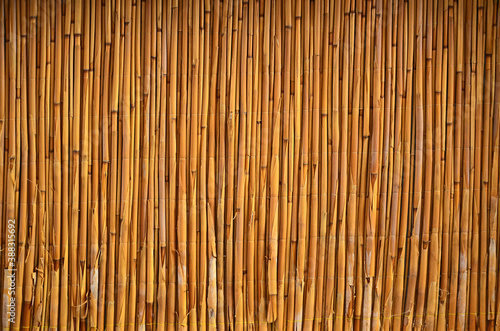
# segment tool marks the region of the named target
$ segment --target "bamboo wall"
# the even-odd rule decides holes
[[[498,223],[500,116],[500,12],[497,0],[346,0],[229,0],[182,1],[174,0],[0,0],[0,184],[2,320],[3,330],[157,330],[216,329],[235,330],[412,329],[500,329],[500,301]],[[10,300],[15,300],[15,318],[9,320]],[[9,291],[15,273],[15,293]]]

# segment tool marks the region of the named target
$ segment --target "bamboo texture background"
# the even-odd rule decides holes
[[[192,0],[0,0],[0,185],[2,317],[3,330],[115,330],[214,329],[236,330],[405,329],[500,329],[498,216],[500,93],[500,12],[497,0],[343,0]],[[9,219],[15,222],[16,316],[13,324],[7,319],[9,295]]]

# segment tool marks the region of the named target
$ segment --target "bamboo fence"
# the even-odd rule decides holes
[[[4,330],[319,330],[500,329],[499,235],[500,71],[500,8],[498,0],[17,0],[0,0],[0,207],[2,310],[0,320]]]

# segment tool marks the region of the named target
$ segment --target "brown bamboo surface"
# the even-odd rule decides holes
[[[0,320],[4,330],[377,330],[424,329],[433,330],[500,330],[499,226],[500,80],[500,4],[495,0],[0,0],[0,207],[2,310]]]

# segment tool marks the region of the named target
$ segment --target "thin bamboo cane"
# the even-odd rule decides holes
[[[161,252],[159,255],[158,288],[158,323],[162,324],[158,328],[165,329],[167,318],[166,314],[167,304],[167,270],[168,266],[167,243],[167,214],[166,203],[168,175],[166,170],[168,165],[166,158],[167,152],[166,140],[167,136],[167,130],[166,126],[167,120],[166,116],[167,104],[167,66],[168,62],[167,53],[167,25],[166,14],[169,10],[164,10],[162,20],[161,57],[161,73],[160,114],[159,156],[158,165],[159,183],[158,187],[159,199],[159,248]]]
[[[328,127],[328,113],[329,63],[330,57],[329,55],[330,47],[323,47],[322,60],[321,72],[322,70],[321,85],[321,110],[321,136],[320,167],[321,169],[319,182],[320,186],[320,205],[319,246],[318,266],[317,281],[314,320],[313,329],[319,329],[324,328],[323,293],[325,288],[324,283],[326,247],[327,221],[328,217],[327,213],[328,207],[328,183],[330,183],[328,176]],[[328,45],[328,34],[330,29],[329,18],[329,6],[328,2],[321,2],[322,21],[322,30],[323,45]]]
[[[66,252],[61,253],[61,245],[67,243],[65,236],[61,243],[61,210],[66,218],[69,215],[65,212],[66,210],[68,198],[67,184],[61,189],[61,171],[65,169],[64,174],[65,176],[68,172],[67,154],[63,154],[64,158],[61,160],[61,140],[64,147],[69,143],[64,133],[67,133],[67,124],[63,133],[63,139],[61,139],[61,107],[65,110],[64,114],[67,115],[67,103],[64,103],[64,109],[61,104],[62,98],[61,92],[62,44],[62,20],[61,3],[56,3],[55,13],[56,27],[55,43],[54,80],[54,93],[53,97],[54,103],[52,110],[54,121],[52,125],[53,130],[50,135],[53,140],[53,174],[54,178],[53,183],[54,191],[53,200],[54,206],[52,235],[50,245],[52,249],[50,253],[52,261],[51,275],[52,280],[50,294],[51,292],[50,316],[49,325],[54,327],[58,325],[66,325],[66,321],[62,320],[61,324],[58,323],[60,297],[59,292],[60,272],[64,275],[67,268],[67,263],[61,261],[61,255],[67,258]],[[62,195],[63,204],[61,208],[61,192],[67,193]],[[61,286],[67,284],[62,277]],[[61,314],[64,314],[65,308],[61,308]],[[66,182],[67,176],[63,177],[63,183]],[[60,301],[64,301],[65,297],[63,294]]]
[[[27,249],[25,266],[28,271],[32,270],[34,266],[35,254],[35,244],[37,229],[36,187],[37,167],[36,139],[37,131],[36,119],[37,115],[35,111],[37,103],[36,96],[36,27],[37,5],[36,1],[30,1],[26,10],[29,18],[28,28],[28,50],[26,67],[28,71],[27,76],[28,82],[26,87],[31,92],[28,97],[28,108],[27,112],[28,124],[28,144],[27,149],[29,150],[28,165],[28,177],[29,183],[28,192],[28,210],[29,214],[27,241]],[[18,312],[21,314],[21,325],[25,327],[29,325],[32,309],[34,283],[32,276],[28,272],[24,274],[23,282],[26,291],[23,295],[22,311]]]
[[[16,21],[15,9],[11,1],[6,4],[3,14],[6,19],[2,21],[7,23],[5,23],[6,38],[8,38],[6,60],[8,64],[6,68],[8,72],[6,75],[8,80],[7,89],[7,94],[9,95],[8,110],[8,133],[6,146],[8,146],[7,154],[8,158],[8,168],[6,178],[6,210],[5,214],[7,220],[15,220],[16,211],[15,213],[16,206],[15,193],[18,179],[16,173],[18,158],[16,151],[16,70],[17,45],[16,34],[17,30]],[[4,254],[3,265],[3,296],[5,299],[2,306],[2,316],[10,316],[8,313],[8,303],[12,302],[13,294],[8,290],[9,280],[8,275],[12,276],[8,268],[12,268],[14,261],[9,260],[9,252],[16,254],[16,246],[14,243],[13,247]],[[3,233],[5,240],[17,238],[16,234],[9,230],[6,224]],[[2,317],[3,327],[8,329],[11,321],[4,317]]]
[[[322,13],[320,11],[320,1],[315,1],[314,16],[313,46],[312,63],[314,80],[312,89],[313,93],[312,118],[312,152],[310,161],[312,164],[310,206],[311,210],[310,215],[309,247],[308,252],[307,277],[305,293],[305,307],[303,328],[307,330],[311,330],[313,325],[314,317],[316,286],[318,233],[318,214],[319,200],[318,196],[319,186],[319,174],[320,170],[319,163],[319,147],[320,125],[320,78],[319,72],[320,70],[320,56],[319,52],[320,48],[320,29]]]
[[[226,111],[227,55],[228,29],[228,18],[229,2],[223,2],[223,16],[221,28],[222,33],[221,44],[221,64],[220,75],[221,79],[219,96],[218,117],[217,123],[219,128],[219,133],[217,139],[219,144],[217,152],[218,158],[218,172],[217,186],[218,190],[217,199],[217,233],[216,235],[217,241],[217,327],[225,328],[226,316],[225,300],[227,295],[224,284],[225,280],[224,268],[225,266],[225,220],[224,216],[225,210],[226,188],[226,148],[225,144],[226,138]]]
[[[48,272],[48,263],[46,251],[47,226],[46,193],[46,127],[47,115],[46,117],[47,104],[46,91],[48,84],[46,84],[47,64],[47,30],[47,17],[48,15],[47,2],[43,1],[40,5],[40,25],[38,32],[40,33],[39,42],[39,53],[38,64],[39,68],[37,83],[39,102],[38,127],[40,133],[40,137],[37,143],[38,162],[37,166],[39,170],[39,193],[38,220],[39,224],[37,232],[38,246],[38,255],[37,268],[42,271],[36,275],[36,287],[34,291],[33,316],[33,328],[37,330],[46,323],[45,319],[46,303],[48,283],[45,278]],[[4,94],[5,85],[0,88],[0,94]],[[3,140],[0,145],[4,144]],[[1,140],[3,134],[0,135]],[[0,192],[1,197],[3,192]]]
[[[178,269],[179,303],[179,325],[180,329],[187,329],[188,323],[188,299],[187,294],[188,288],[187,249],[187,188],[187,144],[186,140],[187,134],[186,130],[187,122],[187,84],[187,49],[188,33],[187,29],[188,23],[188,8],[187,4],[183,2],[183,6],[181,10],[182,16],[182,49],[181,74],[182,72],[181,85],[180,116],[180,128],[179,169],[179,213],[177,230],[179,259]]]
[[[441,201],[443,176],[442,171],[442,152],[444,140],[442,137],[442,118],[441,111],[444,100],[442,97],[443,45],[443,38],[442,34],[443,24],[443,19],[442,15],[437,15],[437,25],[436,56],[434,94],[435,114],[434,119],[435,135],[434,133],[435,141],[434,145],[435,151],[434,161],[436,160],[434,165],[433,206],[433,215],[436,215],[432,221],[431,226],[429,257],[429,273],[428,278],[429,285],[427,301],[427,312],[425,322],[431,329],[435,329],[435,324],[438,306],[439,290],[438,284],[440,252],[440,232],[442,213]],[[437,8],[438,13],[442,8],[442,3],[438,3]]]
[[[427,279],[428,265],[429,239],[430,217],[432,201],[432,171],[433,157],[432,153],[433,135],[432,125],[433,121],[433,87],[432,66],[433,62],[432,45],[432,22],[433,24],[432,2],[427,2],[426,22],[425,67],[425,109],[424,122],[426,123],[425,128],[424,156],[425,160],[424,189],[424,197],[422,231],[421,256],[419,270],[420,275],[418,281],[418,286],[416,302],[416,312],[415,314],[417,326],[423,324],[426,290],[425,283]]]
[[[151,24],[150,56],[150,84],[149,88],[150,118],[150,137],[149,152],[150,160],[149,164],[148,201],[148,208],[146,250],[146,262],[147,266],[146,277],[146,329],[152,330],[153,317],[156,311],[156,295],[155,286],[157,283],[157,256],[153,253],[158,250],[157,230],[158,226],[157,215],[158,199],[157,188],[158,168],[157,163],[158,147],[156,138],[158,129],[156,117],[159,117],[159,110],[156,98],[156,88],[159,84],[157,78],[157,17],[157,1],[151,1],[151,12],[147,24]]]
[[[309,131],[309,111],[310,59],[309,39],[310,21],[310,9],[308,4],[304,4],[304,21],[303,32],[304,38],[303,42],[304,62],[303,67],[304,72],[303,95],[302,118],[301,152],[299,164],[298,190],[299,198],[298,204],[297,227],[298,238],[297,241],[297,265],[295,297],[295,306],[293,318],[295,329],[302,329],[304,316],[303,308],[304,290],[306,261],[306,228],[307,224],[306,219],[309,210],[307,198],[308,194],[308,185],[309,153],[310,145],[309,140],[310,136]],[[263,88],[267,87],[264,84]]]
[[[200,212],[199,230],[200,234],[199,245],[197,255],[199,259],[198,292],[199,325],[201,330],[206,330],[208,313],[207,308],[208,260],[208,229],[207,216],[208,212],[207,203],[207,175],[208,171],[207,167],[208,141],[209,102],[210,60],[210,30],[211,24],[210,20],[211,14],[211,10],[208,3],[202,3],[201,11],[203,14],[200,29],[202,32],[201,51],[200,64],[202,74],[199,85],[202,91],[200,101],[201,108],[200,123],[200,178],[200,197],[198,203],[201,205]],[[210,324],[209,327],[214,327]]]
[[[121,180],[122,184],[120,212],[119,245],[119,250],[117,284],[117,295],[116,318],[119,329],[124,330],[125,314],[127,307],[125,298],[126,296],[126,291],[128,272],[128,263],[129,239],[131,195],[130,180],[132,177],[130,173],[131,158],[131,145],[133,145],[131,134],[131,110],[130,106],[131,98],[131,56],[124,57],[124,65],[123,82],[124,86],[123,95],[123,129],[122,170],[122,176]],[[125,41],[124,50],[126,54],[131,54],[131,33],[132,25],[130,24],[131,14],[131,2],[125,3]]]
[[[248,329],[258,329],[255,325],[255,260],[256,253],[255,246],[255,222],[257,218],[256,206],[257,204],[258,181],[257,158],[256,154],[257,142],[257,122],[258,90],[259,65],[258,56],[259,51],[258,46],[258,39],[253,37],[258,33],[259,8],[254,0],[249,1],[248,20],[248,31],[249,35],[248,46],[248,55],[247,71],[249,72],[247,90],[252,91],[247,101],[247,114],[249,118],[248,123],[250,130],[249,136],[250,140],[247,144],[250,160],[249,159],[248,198],[247,216],[248,222],[246,245],[246,264],[247,278],[246,278],[248,302],[246,312],[246,317]]]
[[[450,42],[453,47],[452,31],[450,29],[451,14],[446,16],[444,26],[445,35],[448,35],[448,39],[443,38],[444,56],[445,60],[443,64],[446,68],[447,72],[452,72],[449,82],[444,83],[443,90],[444,94],[443,101],[447,100],[448,102],[443,109],[444,115],[446,122],[445,136],[446,146],[445,148],[446,154],[445,166],[446,172],[444,180],[444,204],[442,230],[442,241],[441,278],[440,291],[446,295],[442,295],[439,302],[438,319],[438,328],[443,327],[446,323],[449,292],[449,242],[450,222],[453,216],[450,212],[453,212],[451,205],[451,182],[453,175],[453,162],[451,156],[453,149],[452,129],[453,127],[453,109],[449,109],[453,107],[452,101],[449,101],[454,95],[453,85],[454,81],[453,62],[449,57]]]
[[[366,35],[362,43],[366,43],[365,60],[361,65],[362,70],[365,74],[363,93],[361,95],[361,103],[363,110],[360,129],[357,140],[361,142],[361,146],[357,161],[360,166],[361,171],[358,175],[359,190],[360,198],[357,204],[357,211],[358,218],[356,227],[357,251],[356,261],[349,265],[350,273],[354,275],[355,281],[351,287],[351,311],[350,318],[347,319],[347,328],[354,324],[355,329],[360,329],[362,318],[362,307],[364,292],[364,262],[363,256],[365,256],[364,251],[365,234],[367,225],[361,220],[368,217],[366,214],[366,201],[368,197],[367,190],[367,183],[366,174],[368,170],[368,161],[370,158],[368,154],[370,134],[369,129],[371,112],[369,111],[370,105],[369,92],[367,88],[372,81],[372,76],[371,65],[373,54],[371,36],[374,34],[373,29],[374,28],[373,21],[372,5],[369,1],[365,6],[364,10],[366,18],[362,22],[363,26],[361,31],[365,31]],[[348,33],[344,32],[345,36]]]
[[[420,254],[420,238],[422,230],[422,212],[423,206],[422,199],[423,173],[424,131],[424,100],[425,94],[423,85],[424,75],[424,65],[425,59],[423,59],[424,53],[423,35],[419,35],[416,42],[416,64],[417,68],[416,73],[415,87],[416,107],[415,142],[416,146],[415,151],[415,172],[413,192],[414,196],[413,200],[411,226],[407,235],[409,247],[409,264],[407,292],[405,303],[405,310],[404,329],[410,327],[414,316],[415,294],[418,272],[418,258]],[[423,18],[423,2],[417,3],[417,31],[423,31]]]
[[[241,70],[241,99],[239,117],[239,124],[240,129],[238,146],[237,175],[236,204],[234,234],[235,239],[234,256],[235,261],[242,261],[235,264],[234,279],[234,302],[235,324],[234,328],[237,330],[243,330],[244,325],[244,307],[243,288],[244,284],[243,277],[243,272],[244,268],[243,263],[244,235],[244,218],[245,214],[244,209],[244,193],[246,189],[245,166],[246,145],[247,113],[247,76],[248,30],[248,3],[244,2],[242,10],[243,21],[242,26],[242,39],[240,60]]]
[[[402,102],[403,106],[404,125],[403,130],[404,134],[403,139],[403,174],[402,213],[400,225],[399,236],[396,278],[396,283],[394,293],[394,298],[395,310],[392,314],[396,317],[393,324],[395,329],[401,329],[401,323],[406,311],[402,310],[403,302],[403,295],[405,267],[405,261],[407,245],[406,241],[409,213],[409,204],[411,200],[410,175],[409,171],[411,168],[410,160],[411,136],[411,121],[412,79],[412,72],[410,71],[405,78],[404,83],[406,88],[405,97]],[[405,48],[407,51],[404,69],[413,66],[413,40],[408,40],[405,35]],[[414,19],[414,3],[412,2],[406,10],[408,11],[408,19],[404,20],[405,27],[410,35],[413,35]]]
[[[97,319],[97,329],[105,328],[105,314],[107,282],[107,275],[108,229],[108,224],[107,220],[108,208],[107,204],[108,196],[107,192],[108,172],[110,160],[109,144],[108,143],[109,136],[108,132],[109,122],[109,104],[108,97],[110,92],[110,88],[109,77],[110,79],[111,35],[111,6],[108,4],[105,8],[104,25],[106,33],[104,40],[104,55],[102,105],[102,162],[101,175],[100,179],[102,184],[100,198],[101,201],[100,210],[101,219],[99,223],[99,231],[101,235],[99,240],[100,250],[99,294],[97,310],[98,314]]]
[[[450,299],[450,314],[456,315],[458,292],[458,283],[460,240],[460,224],[466,222],[461,219],[460,207],[461,193],[461,176],[463,140],[463,126],[462,122],[463,106],[462,88],[463,80],[463,59],[462,52],[457,52],[456,59],[456,87],[455,98],[456,102],[455,131],[455,141],[454,180],[455,189],[454,198],[454,205],[455,222],[453,226],[452,241],[452,269]],[[457,49],[463,49],[463,36],[462,31],[458,31],[457,42]],[[458,8],[458,18],[459,24],[463,25],[463,5]],[[456,319],[451,317],[449,321],[450,327],[456,328]]]
[[[301,141],[301,111],[300,102],[302,94],[301,89],[302,84],[300,79],[301,69],[301,51],[302,51],[300,34],[301,32],[301,4],[296,2],[294,8],[295,16],[291,16],[295,19],[295,23],[292,27],[294,57],[292,61],[292,69],[294,80],[292,85],[294,89],[294,93],[291,102],[293,106],[292,110],[293,122],[293,154],[293,181],[291,186],[293,191],[292,200],[292,208],[290,238],[291,239],[290,252],[289,275],[288,297],[286,317],[287,321],[286,326],[288,330],[294,327],[295,305],[295,298],[297,266],[298,227],[298,210],[299,188],[299,177],[300,171],[299,169]]]
[[[212,10],[214,12],[212,45],[211,54],[210,93],[209,118],[209,124],[208,128],[209,132],[208,161],[208,202],[209,206],[207,218],[209,248],[208,251],[208,295],[207,304],[209,329],[213,330],[217,327],[218,317],[218,295],[217,291],[218,287],[217,282],[218,278],[217,265],[222,258],[221,256],[218,260],[219,246],[216,242],[216,234],[218,234],[216,226],[216,173],[216,137],[215,132],[217,111],[216,90],[216,86],[218,67],[219,23],[220,7],[219,1],[214,1]],[[208,63],[206,65],[208,69]]]
[[[140,187],[139,183],[141,177],[139,174],[141,159],[141,139],[141,118],[142,118],[140,101],[141,99],[141,80],[140,76],[141,70],[141,43],[140,39],[141,33],[141,26],[138,21],[141,14],[141,3],[139,2],[132,7],[132,28],[135,32],[133,39],[132,47],[134,51],[131,64],[133,68],[131,74],[134,78],[132,82],[133,90],[131,97],[132,102],[131,107],[134,112],[135,121],[134,126],[134,151],[133,155],[134,161],[134,183],[132,209],[132,214],[130,255],[130,275],[129,298],[129,309],[127,322],[130,330],[134,329],[136,319],[137,301],[137,269],[138,247],[140,236],[139,220],[140,210]]]
[[[394,66],[393,57],[393,7],[391,2],[385,4],[383,20],[387,21],[384,38],[385,48],[383,49],[385,66],[385,74],[383,77],[385,84],[383,93],[384,105],[383,140],[381,142],[383,150],[382,155],[382,176],[380,190],[380,229],[378,237],[379,242],[378,251],[379,251],[376,275],[375,291],[374,300],[373,327],[379,329],[383,327],[384,319],[383,313],[384,295],[384,279],[387,274],[386,266],[389,262],[385,257],[388,253],[389,240],[391,223],[390,213],[391,201],[393,196],[391,188],[392,187],[394,168],[394,153],[389,149],[390,144],[394,145],[393,137],[389,136],[394,129],[394,110],[395,105],[394,96],[394,81],[392,75],[392,71]]]
[[[188,259],[189,301],[188,310],[190,327],[196,327],[198,314],[197,309],[197,261],[196,263],[197,247],[196,235],[197,229],[197,209],[198,163],[198,133],[199,127],[198,123],[199,112],[200,108],[198,104],[199,94],[199,79],[200,37],[199,33],[200,29],[200,2],[196,0],[190,7],[193,22],[192,23],[192,50],[192,56],[190,68],[191,72],[191,91],[192,97],[191,101],[190,128],[190,139],[189,182],[189,209],[188,232]]]
[[[494,29],[495,11],[493,2],[488,2],[487,7],[487,23],[486,46],[486,60],[490,59],[491,72],[490,83],[485,93],[489,100],[488,110],[490,118],[490,129],[491,133],[488,145],[491,146],[491,154],[489,163],[491,167],[489,175],[490,189],[489,196],[490,206],[489,204],[490,215],[488,223],[488,298],[487,307],[485,313],[488,327],[493,327],[494,314],[496,306],[496,301],[497,271],[498,267],[497,260],[497,212],[498,208],[497,204],[498,184],[498,157],[496,157],[495,148],[498,148],[497,136],[498,116],[495,105],[495,99],[496,85],[491,83],[496,81],[496,70],[497,66],[492,63],[496,60],[495,35],[497,30]]]
[[[269,111],[270,77],[270,44],[271,4],[267,1],[262,8],[264,15],[262,42],[262,97],[262,110],[260,115],[261,125],[260,156],[259,195],[259,214],[258,233],[257,238],[258,242],[257,263],[257,274],[258,284],[257,289],[258,313],[258,326],[259,330],[267,330],[267,290],[265,284],[266,275],[265,250],[266,226],[266,218],[267,214],[266,209],[268,173],[269,123]]]
[[[94,79],[93,102],[92,106],[94,110],[92,113],[92,157],[91,162],[92,180],[91,187],[92,191],[91,206],[91,210],[92,214],[91,219],[89,240],[90,252],[89,261],[90,259],[90,278],[89,315],[89,326],[92,330],[96,330],[98,326],[98,315],[99,277],[99,215],[99,191],[100,171],[99,167],[100,159],[100,139],[100,120],[101,116],[100,107],[101,77],[101,48],[102,40],[101,36],[102,26],[102,4],[97,0],[95,8],[95,44]]]
[[[392,316],[393,302],[392,293],[394,286],[394,282],[395,260],[397,256],[396,240],[397,240],[398,224],[397,220],[401,206],[401,196],[400,191],[402,176],[401,177],[402,167],[401,147],[402,127],[402,96],[403,92],[402,75],[403,70],[402,65],[403,49],[402,45],[403,35],[401,27],[402,15],[402,10],[396,3],[394,7],[393,33],[392,37],[396,37],[398,41],[398,46],[393,46],[393,53],[395,53],[396,73],[394,96],[395,100],[393,105],[394,109],[394,131],[392,141],[394,147],[393,158],[393,170],[390,175],[392,175],[392,185],[389,185],[392,192],[392,199],[390,205],[390,221],[388,233],[389,239],[387,250],[387,255],[389,258],[386,262],[386,266],[384,292],[383,298],[384,302],[383,313],[383,326],[384,330],[390,329],[392,322]],[[388,39],[392,38],[388,36]]]
[[[497,15],[496,19],[497,25],[496,37],[495,50],[495,92],[495,96],[494,113],[496,114],[497,118],[494,124],[494,130],[498,130],[498,100],[497,102],[498,94],[498,88],[499,86],[497,82],[499,78],[500,71],[498,66],[500,61],[499,60],[500,53],[498,48],[500,45],[500,35],[498,29],[498,5],[497,8]],[[491,254],[494,255],[497,260],[494,261],[498,263],[498,254],[496,250],[492,246],[496,246],[498,250],[498,219],[495,218],[496,224],[492,224],[490,231],[490,250]],[[497,308],[495,312],[489,314],[493,320],[496,313],[496,321],[491,323],[498,327],[500,324],[500,319],[498,315],[499,308],[497,303]],[[495,136],[498,135],[498,131],[492,135],[495,139],[495,147],[498,151],[498,137]],[[490,267],[490,270],[492,270],[492,279],[494,279],[498,272],[497,270]],[[496,286],[497,296],[500,291],[500,285],[497,280],[493,280],[494,283],[496,281]],[[497,176],[496,174],[499,168],[493,168],[492,171],[492,177]],[[498,162],[497,160],[495,165],[498,167]],[[494,161],[495,163],[495,157],[493,157]],[[494,262],[491,263],[494,265]],[[493,241],[491,239],[492,237]]]
[[[472,13],[472,2],[468,2],[464,8],[465,12],[465,22],[466,28],[465,33],[465,52],[464,56],[465,80],[464,106],[465,110],[464,123],[464,140],[463,181],[464,185],[463,190],[462,219],[464,219],[460,227],[460,249],[459,286],[457,316],[457,328],[464,329],[466,328],[468,317],[466,313],[469,300],[468,285],[470,278],[469,270],[470,260],[470,233],[472,217],[471,216],[471,203],[472,201],[470,191],[472,181],[470,169],[473,162],[473,151],[471,147],[473,143],[471,109],[471,53],[472,25],[471,19]]]
[[[170,57],[170,72],[169,111],[168,131],[169,137],[169,146],[168,150],[169,160],[169,191],[168,240],[168,259],[169,263],[168,268],[168,278],[167,301],[171,304],[167,306],[167,321],[169,330],[173,330],[176,320],[175,314],[176,300],[176,270],[177,266],[176,237],[176,199],[177,155],[176,141],[177,131],[176,127],[177,115],[177,102],[176,98],[177,94],[177,57],[175,53]],[[178,22],[178,3],[174,0],[172,3],[172,33],[170,41],[172,50],[177,48],[177,33],[176,33]]]

